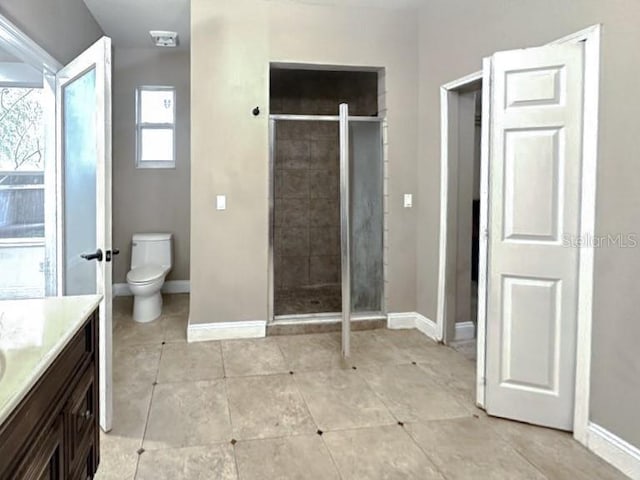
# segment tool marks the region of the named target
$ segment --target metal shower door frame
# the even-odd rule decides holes
[[[338,122],[339,126],[340,168],[340,209],[341,231],[341,270],[342,310],[340,316],[342,323],[342,356],[347,359],[350,355],[350,340],[351,322],[354,316],[351,310],[351,279],[350,270],[351,262],[350,239],[350,200],[349,169],[351,162],[349,151],[349,122],[375,122],[381,124],[380,137],[381,144],[383,140],[382,130],[386,120],[382,117],[349,116],[348,104],[340,104],[340,115],[303,115],[273,114],[269,116],[269,225],[268,270],[268,323],[272,323],[276,320],[275,309],[274,247],[275,165],[276,133],[277,121],[315,121]],[[301,323],[316,322],[320,319],[335,320],[336,315],[329,313],[299,315]],[[382,302],[380,316],[384,317],[386,310],[386,285],[383,281]],[[355,315],[367,319],[373,317],[370,313]],[[386,213],[384,213],[383,230],[386,223]],[[383,257],[386,251],[383,239]],[[386,262],[383,258],[383,269]],[[381,190],[380,195],[385,195]]]

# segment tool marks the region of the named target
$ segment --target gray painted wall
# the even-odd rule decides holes
[[[601,66],[599,158],[598,162],[596,235],[636,233],[640,231],[640,201],[637,193],[640,189],[640,171],[637,160],[637,101],[630,101],[629,92],[635,91],[640,73],[640,63],[634,60],[633,47],[640,44],[640,3],[635,0],[537,0],[488,0],[481,2],[458,0],[429,0],[422,10],[420,28],[420,129],[418,213],[418,311],[431,319],[436,318],[439,207],[439,154],[440,150],[439,85],[481,69],[482,58],[496,51],[541,45],[597,23],[603,23]],[[640,336],[638,277],[640,270],[640,249],[618,247],[598,248],[595,259],[595,275],[591,420],[640,448],[640,416],[637,411],[640,400],[638,340]]]
[[[388,265],[387,304],[390,311],[408,312],[416,310],[416,256],[415,209],[402,208],[402,194],[415,192],[418,128],[418,17],[415,11],[405,11],[255,0],[192,0],[192,128],[191,251],[198,260],[191,263],[190,324],[267,319],[268,300],[268,115],[252,116],[251,111],[258,104],[263,112],[268,111],[268,74],[270,62],[305,63],[386,68],[383,97],[389,123],[388,130]],[[215,211],[216,194],[227,194],[227,210]]]
[[[152,49],[116,49],[114,53],[113,72],[113,244],[121,250],[120,256],[116,258],[113,283],[125,283],[130,264],[130,245],[133,232],[170,232],[174,234],[174,266],[167,280],[189,280],[190,233],[190,52]],[[176,142],[176,169],[135,169],[135,88],[141,85],[167,85],[176,87]]]
[[[82,0],[2,0],[0,7],[0,13],[16,25],[51,55],[62,63],[67,63],[102,36],[103,32],[87,8]]]

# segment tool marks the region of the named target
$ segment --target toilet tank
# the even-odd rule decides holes
[[[145,234],[134,234],[132,240],[131,269],[145,265],[159,265],[170,268],[172,267],[172,233],[147,233]]]

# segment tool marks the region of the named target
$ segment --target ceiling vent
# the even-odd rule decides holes
[[[161,47],[176,47],[178,44],[178,36],[177,32],[165,31],[155,31],[150,31],[150,33],[156,46]]]

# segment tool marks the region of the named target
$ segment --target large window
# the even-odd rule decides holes
[[[39,297],[45,294],[45,208],[44,185],[44,139],[42,97],[42,88],[0,87],[0,299]]]
[[[136,167],[141,168],[175,168],[175,88],[163,86],[143,86],[136,89]]]

